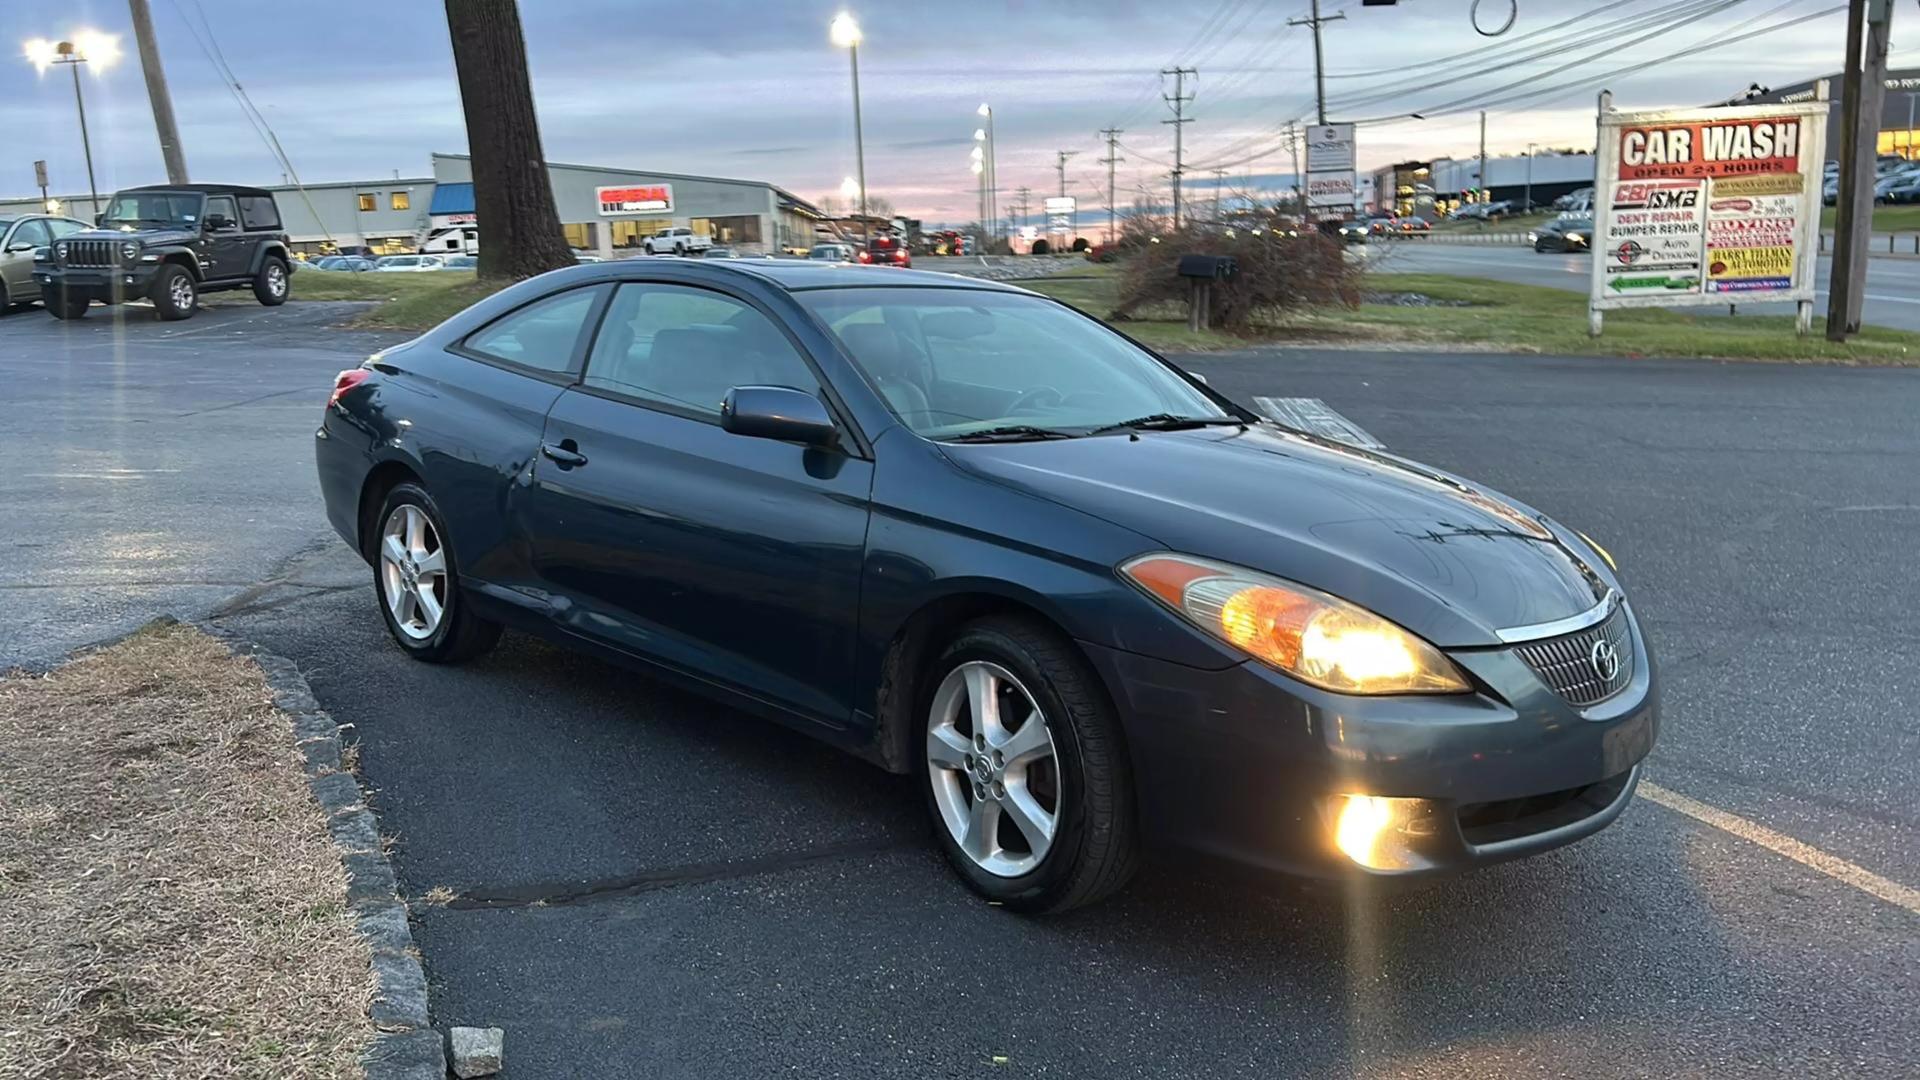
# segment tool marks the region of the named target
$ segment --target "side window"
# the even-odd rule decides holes
[[[275,202],[271,197],[261,196],[240,196],[238,200],[240,212],[240,219],[245,229],[252,231],[278,229],[281,225]]]
[[[563,372],[569,369],[586,321],[601,290],[595,287],[572,290],[537,302],[505,316],[470,335],[464,342],[465,349],[508,363],[542,371]]]
[[[717,417],[728,390],[741,385],[775,385],[816,392],[818,383],[805,360],[771,320],[754,308],[718,293],[689,287],[663,284],[624,284],[617,291],[591,352],[583,382],[587,385]]]
[[[51,240],[46,223],[37,219],[25,221],[16,229],[6,245],[10,248],[25,244],[38,247],[47,245]]]
[[[46,223],[55,239],[66,237],[85,230],[90,227],[81,223],[64,219],[54,219]]]
[[[208,199],[205,213],[207,217],[222,216],[230,223],[230,227],[237,227],[239,222],[238,212],[234,199],[230,196],[216,196]]]

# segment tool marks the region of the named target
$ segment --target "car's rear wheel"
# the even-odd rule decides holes
[[[176,265],[168,265],[161,268],[153,283],[150,296],[160,319],[168,321],[184,320],[191,316],[197,301],[197,287],[190,273],[183,267]]]
[[[279,306],[289,298],[289,272],[286,263],[276,256],[269,256],[264,261],[254,280],[253,291],[259,303],[266,306]]]
[[[387,494],[378,517],[379,531],[374,540],[374,572],[382,615],[391,636],[412,658],[430,662],[449,663],[464,661],[492,649],[500,637],[502,627],[471,612],[461,591],[453,551],[446,545],[444,520],[424,488],[411,482],[398,484]]]
[[[959,874],[980,894],[1011,909],[1033,912],[1061,911],[1097,901],[1124,885],[1137,866],[1138,842],[1131,775],[1118,719],[1096,676],[1063,636],[1028,619],[996,617],[969,624],[946,649],[931,671],[923,701],[924,739],[920,770],[937,840]]]

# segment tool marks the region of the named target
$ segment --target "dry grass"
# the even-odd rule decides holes
[[[15,673],[0,680],[0,1078],[137,1077],[359,1077],[361,1051],[371,1038],[369,955],[346,907],[346,876],[293,748],[290,723],[275,707],[260,669],[195,629],[156,626],[42,676]]]

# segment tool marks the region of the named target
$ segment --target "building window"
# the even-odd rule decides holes
[[[590,226],[586,224],[569,224],[563,223],[562,228],[565,240],[569,247],[578,250],[585,250],[593,247],[594,243],[590,235]]]
[[[709,236],[715,243],[725,245],[758,244],[762,243],[761,218],[757,215],[734,216],[690,219],[690,225],[695,233]]]
[[[671,219],[661,218],[653,219],[616,219],[608,222],[612,247],[620,248],[641,246],[647,237],[662,233],[673,226]]]
[[[390,193],[390,209],[397,211],[402,211],[410,209],[410,193],[403,191],[395,191]]]
[[[371,193],[360,193],[358,196],[358,209],[362,212],[374,212],[377,208],[377,200],[375,194]]]

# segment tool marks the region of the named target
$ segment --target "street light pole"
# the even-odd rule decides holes
[[[985,145],[986,158],[984,175],[987,195],[986,205],[990,229],[997,235],[999,229],[997,195],[997,162],[994,139],[994,120],[993,111],[989,104],[982,103],[977,110],[977,114],[984,117],[986,122],[985,130],[986,134]]]
[[[90,139],[85,116],[84,96],[79,75],[79,64],[94,62],[97,70],[113,62],[119,55],[117,38],[84,30],[73,39],[55,43],[40,38],[25,43],[25,55],[42,72],[54,65],[66,66],[71,69],[89,186],[93,216],[100,214],[97,185],[91,156]]]
[[[856,172],[859,189],[859,212],[861,217],[863,242],[870,247],[870,227],[867,208],[867,192],[864,169],[864,153],[858,70],[858,45],[862,39],[860,28],[850,13],[842,11],[832,22],[830,29],[833,42],[849,49],[856,145]]]
[[[85,62],[83,58],[65,58],[55,62],[66,64],[71,70],[78,114],[79,126],[83,144],[83,153],[88,174],[91,210],[92,215],[97,217],[100,212],[95,174],[91,158],[90,141],[86,122],[83,91],[79,75],[79,64]],[[62,43],[62,48],[71,53],[71,43]]]

